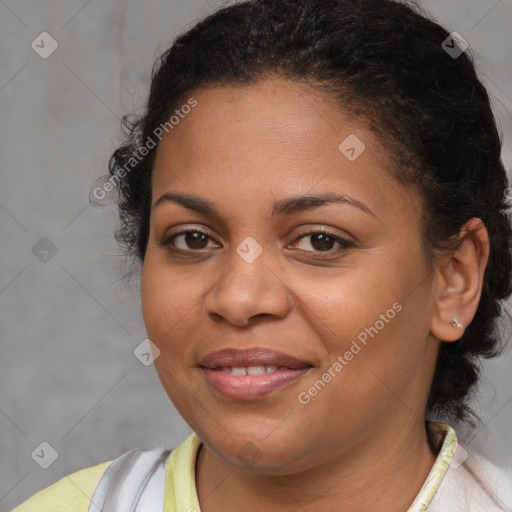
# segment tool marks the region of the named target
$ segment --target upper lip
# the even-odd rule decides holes
[[[201,363],[201,367],[212,369],[226,367],[245,367],[265,365],[272,365],[280,367],[285,367],[293,369],[300,369],[312,366],[307,363],[291,356],[271,349],[258,347],[244,350],[229,348],[213,352],[204,357]]]

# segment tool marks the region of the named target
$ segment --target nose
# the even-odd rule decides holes
[[[234,249],[226,261],[226,266],[221,276],[205,297],[205,308],[207,313],[214,322],[224,321],[239,327],[249,326],[258,317],[267,316],[281,319],[285,317],[290,309],[290,296],[282,279],[278,274],[277,265],[272,265],[270,253],[265,251],[255,260],[251,262],[244,260]]]

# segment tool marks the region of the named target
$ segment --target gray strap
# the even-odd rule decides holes
[[[113,461],[109,466],[98,483],[89,508],[89,512],[136,512],[136,507],[149,480],[161,464],[165,464],[171,451],[164,449],[145,450],[137,449],[128,452]]]

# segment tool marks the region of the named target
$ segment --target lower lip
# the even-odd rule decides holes
[[[291,384],[301,378],[304,374],[308,372],[310,368],[294,369],[279,369],[274,372],[260,375],[248,375],[242,376],[232,375],[222,370],[203,368],[208,383],[219,393],[225,397],[232,399],[249,401],[264,397],[275,391]]]

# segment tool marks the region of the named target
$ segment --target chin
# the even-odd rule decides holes
[[[277,476],[281,476],[294,473],[308,468],[307,453],[314,453],[313,449],[309,450],[296,440],[304,441],[304,433],[290,429],[276,429],[276,424],[273,425],[274,431],[266,429],[268,421],[260,427],[252,420],[252,428],[248,425],[244,428],[237,428],[239,424],[226,430],[218,425],[201,426],[193,429],[208,448],[227,464],[257,474],[267,474]]]

